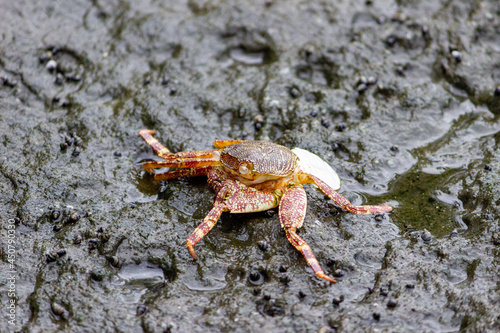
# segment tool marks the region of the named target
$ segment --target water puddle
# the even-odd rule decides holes
[[[145,295],[150,290],[164,285],[166,281],[163,271],[159,268],[148,263],[142,263],[138,265],[124,265],[111,280],[111,285],[117,286],[117,296],[123,303],[130,304],[134,304],[141,303],[141,297]]]
[[[202,291],[211,291],[220,290],[226,287],[227,283],[226,280],[227,268],[223,267],[218,267],[216,266],[205,269],[202,276],[197,272],[197,268],[193,266],[182,279],[183,283],[191,290]]]
[[[164,275],[163,270],[155,266],[148,263],[142,263],[138,265],[129,265],[123,266],[117,274],[118,277],[128,285],[141,285],[147,287],[152,287],[161,284],[165,283],[165,279]]]

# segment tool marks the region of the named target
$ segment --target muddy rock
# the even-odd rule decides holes
[[[14,320],[3,306],[0,331],[58,332],[62,331],[181,332],[455,331],[498,331],[500,243],[499,211],[500,151],[498,147],[500,106],[500,19],[496,1],[468,2],[457,1],[407,2],[361,1],[338,2],[300,1],[132,1],[54,2],[41,0],[33,2],[4,1],[0,15],[0,146],[1,296],[3,305],[15,300]],[[209,149],[215,139],[267,140],[312,151],[334,167],[342,179],[341,193],[355,204],[390,204],[395,210],[379,216],[349,214],[339,209],[314,188],[306,186],[308,209],[300,235],[308,242],[326,273],[336,278],[336,285],[317,278],[280,229],[278,213],[224,214],[216,226],[195,248],[200,259],[194,263],[186,248],[186,238],[212,207],[213,194],[203,178],[177,179],[159,184],[141,168],[140,161],[158,158],[137,134],[143,128],[157,130],[156,138],[172,151]],[[8,292],[12,284],[8,274],[15,275],[15,298]]]

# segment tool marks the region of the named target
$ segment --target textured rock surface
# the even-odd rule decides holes
[[[497,1],[390,1],[190,1],[33,1],[2,2],[0,14],[0,215],[3,240],[11,222],[16,223],[16,325],[7,323],[9,250],[5,240],[0,252],[2,315],[0,331],[56,332],[61,331],[175,332],[450,331],[500,331],[499,302],[499,189],[500,154],[497,142],[500,131],[500,17]],[[202,179],[179,179],[160,185],[144,173],[138,162],[154,156],[137,134],[142,127],[158,130],[157,138],[173,151],[208,149],[214,139],[259,139],[311,150],[335,167],[342,180],[341,192],[355,204],[388,202],[396,209],[384,217],[351,215],[340,211],[314,188],[308,187],[308,213],[300,235],[307,240],[324,268],[339,281],[334,286],[315,277],[300,254],[287,242],[274,212],[240,215],[224,214],[219,223],[196,247],[200,260],[193,263],[185,246],[185,239],[210,209],[213,195]]]

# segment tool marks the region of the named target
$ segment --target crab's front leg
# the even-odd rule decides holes
[[[344,197],[334,190],[328,185],[317,177],[310,175],[308,175],[310,182],[317,185],[323,193],[324,193],[333,201],[344,209],[352,213],[359,214],[367,214],[388,212],[394,209],[390,206],[385,204],[380,206],[372,205],[353,205]]]
[[[296,234],[296,230],[302,226],[305,216],[307,204],[307,199],[306,194],[301,185],[295,185],[286,191],[281,200],[279,208],[279,217],[281,226],[285,230],[286,236],[289,241],[296,249],[300,251],[316,275],[321,278],[336,284],[336,280],[325,274],[319,263],[308,244],[299,236]]]
[[[225,180],[221,185],[214,202],[214,206],[202,222],[189,236],[187,240],[187,247],[194,260],[198,259],[194,250],[194,245],[198,242],[213,228],[223,212],[228,211],[232,213],[244,213],[264,211],[275,207],[279,204],[279,199],[276,195],[269,192],[259,191],[232,180]]]

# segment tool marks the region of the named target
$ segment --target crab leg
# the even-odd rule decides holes
[[[194,250],[194,245],[198,242],[214,227],[223,211],[229,211],[233,213],[242,213],[264,211],[278,206],[278,199],[275,195],[268,192],[263,192],[247,187],[240,183],[228,179],[222,186],[215,199],[214,206],[202,222],[189,236],[187,240],[187,247],[194,260],[198,259]]]
[[[151,172],[155,168],[169,167],[184,168],[192,168],[203,167],[207,166],[220,165],[220,161],[219,161],[218,157],[214,157],[210,158],[193,158],[174,160],[156,161],[143,163],[142,165],[146,171]]]
[[[198,260],[194,250],[194,245],[204,237],[215,225],[223,211],[226,209],[225,204],[221,203],[214,206],[208,214],[204,219],[202,223],[191,233],[187,239],[187,244],[188,250],[194,260]]]
[[[246,141],[248,140],[217,140],[213,142],[213,146],[216,148],[223,148],[225,147]]]
[[[211,166],[207,166],[203,167],[196,168],[180,169],[172,171],[171,171],[156,173],[153,178],[157,181],[159,181],[177,178],[184,177],[190,177],[203,176],[207,175],[212,168]]]
[[[299,236],[296,234],[296,230],[302,226],[305,216],[307,204],[306,194],[301,185],[296,185],[286,191],[281,200],[279,208],[279,217],[281,226],[285,230],[286,236],[289,241],[296,249],[300,251],[313,271],[319,277],[335,284],[336,280],[325,274],[319,263],[308,244]]]
[[[315,176],[309,175],[312,183],[317,185],[329,198],[344,209],[350,212],[357,214],[367,214],[388,212],[394,209],[390,206],[386,205],[379,206],[371,205],[352,205],[346,198],[342,196],[325,183]]]
[[[170,151],[154,138],[154,137],[151,135],[157,133],[155,132],[157,131],[144,129],[139,131],[139,135],[147,142],[158,155],[159,156],[163,158],[166,158],[172,154]]]

